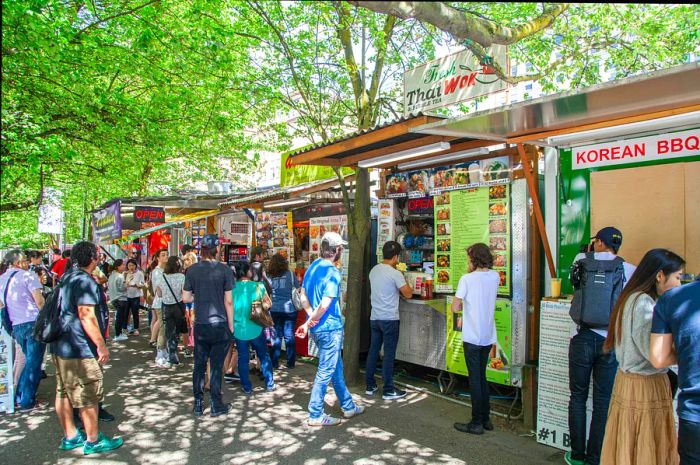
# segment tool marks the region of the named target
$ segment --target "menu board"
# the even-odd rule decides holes
[[[460,277],[468,272],[468,261],[466,249],[472,245],[480,242],[489,245],[494,255],[494,264],[493,269],[499,273],[500,279],[498,294],[510,296],[510,215],[508,206],[509,184],[440,193],[434,198],[435,218],[435,293],[455,293]]]
[[[382,249],[385,243],[394,239],[395,235],[395,210],[394,200],[390,199],[380,199],[378,202],[377,237],[377,255],[382,258]]]
[[[407,196],[408,189],[407,174],[405,173],[396,173],[386,176],[386,198],[402,198]]]
[[[510,166],[509,157],[506,156],[471,162],[450,166],[435,168],[431,170],[430,183],[430,194],[436,196],[442,193],[456,190],[471,189],[481,186],[487,186],[499,184],[506,184],[510,182]]]
[[[407,189],[408,198],[413,199],[426,197],[430,191],[430,180],[431,182],[430,170],[420,170],[408,172],[407,177],[408,184]]]
[[[337,232],[344,240],[348,241],[347,222],[347,217],[344,215],[333,216],[316,218],[310,218],[310,262],[315,261],[319,256],[322,237],[327,232]],[[341,285],[341,289],[343,298],[340,301],[341,310],[344,307],[347,288],[348,268],[349,258],[349,248],[346,247],[341,257],[341,271],[343,278]]]
[[[0,412],[13,413],[15,408],[14,397],[13,364],[12,351],[12,347],[14,343],[13,339],[5,330],[0,330]]]
[[[510,362],[512,358],[512,347],[511,334],[512,328],[511,313],[511,300],[497,299],[494,316],[497,336],[496,348],[492,350],[487,363],[486,375],[487,381],[504,385],[510,385]],[[447,336],[446,359],[446,371],[462,375],[468,375],[464,354],[462,338],[462,313],[454,313],[450,311],[453,299],[451,295],[447,299]]]
[[[198,249],[200,248],[200,242],[203,237],[207,234],[207,220],[208,219],[204,218],[191,223],[192,244]]]
[[[291,213],[281,213],[261,212],[256,215],[256,238],[258,246],[262,248],[264,252],[264,259],[270,259],[275,253],[280,253],[288,259],[293,259],[294,255],[294,238],[291,225]]]

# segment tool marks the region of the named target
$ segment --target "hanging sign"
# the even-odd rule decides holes
[[[117,201],[107,207],[92,214],[93,240],[95,243],[108,242],[114,239],[120,238],[122,234],[121,215],[121,202]]]
[[[574,170],[606,166],[628,164],[688,157],[700,155],[700,128],[672,133],[619,141],[602,144],[589,145],[572,148],[572,166]]]
[[[63,212],[61,206],[61,192],[58,190],[47,186],[44,190],[44,195],[39,208],[38,233],[62,234],[63,229]]]
[[[133,217],[134,221],[140,223],[150,222],[157,224],[165,222],[165,212],[164,208],[156,207],[146,207],[136,206],[134,210]]]
[[[430,62],[410,70],[404,73],[404,116],[432,109],[439,108],[467,100],[505,90],[508,84],[501,80],[494,72],[493,64],[497,63],[507,73],[506,45],[495,45],[487,49],[487,56],[482,59],[478,58],[469,50],[464,50]]]

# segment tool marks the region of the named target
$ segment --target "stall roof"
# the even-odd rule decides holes
[[[117,201],[121,201],[123,206],[145,206],[169,208],[192,209],[211,209],[216,208],[221,201],[253,194],[257,191],[252,190],[248,191],[232,192],[224,194],[211,194],[204,192],[196,192],[165,196],[147,196],[131,197],[113,198],[93,211],[99,210]]]
[[[132,239],[147,235],[159,230],[167,228],[186,222],[195,221],[215,215],[220,212],[218,209],[211,209],[182,215],[172,218],[167,222],[149,228],[136,231],[129,235],[129,239]]]
[[[435,122],[413,128],[410,130],[422,134],[438,136],[468,137],[513,143],[533,143],[547,146],[546,139],[553,136],[591,130],[694,112],[700,110],[700,62],[695,62],[668,69],[539,98],[452,119]]]
[[[339,185],[339,181],[336,177],[328,179],[313,181],[293,186],[283,187],[244,197],[228,200],[219,204],[219,207],[230,209],[231,208],[258,204],[266,201],[281,200],[285,200],[296,195],[301,195],[325,190]],[[356,175],[347,175],[344,179],[352,181]]]

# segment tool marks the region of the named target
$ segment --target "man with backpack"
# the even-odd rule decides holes
[[[7,253],[3,260],[9,267],[5,273],[0,277],[0,290],[2,294],[2,303],[10,320],[3,323],[10,325],[6,329],[13,337],[17,344],[21,349],[26,361],[20,375],[17,387],[16,400],[19,405],[20,412],[29,412],[37,405],[36,394],[41,378],[41,366],[46,346],[33,338],[34,327],[39,311],[44,303],[43,288],[36,273],[28,271],[29,260],[21,250],[15,249]]]
[[[598,465],[604,436],[608,409],[618,364],[614,352],[605,353],[603,349],[611,312],[625,284],[637,268],[616,255],[622,243],[622,234],[618,229],[609,226],[600,230],[593,238],[589,252],[578,254],[575,258],[570,278],[575,290],[571,306],[570,315],[577,325],[577,334],[571,338],[569,350],[569,379],[570,385],[569,426],[571,441],[571,451],[566,453],[565,460],[570,465]],[[588,440],[586,445],[586,407],[592,373],[593,377],[593,409]]]

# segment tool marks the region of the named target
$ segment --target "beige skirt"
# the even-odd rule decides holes
[[[670,384],[666,374],[644,375],[625,373],[618,370],[616,376],[609,409],[601,455],[601,465],[678,465],[679,457],[677,450],[677,433],[675,427]]]

